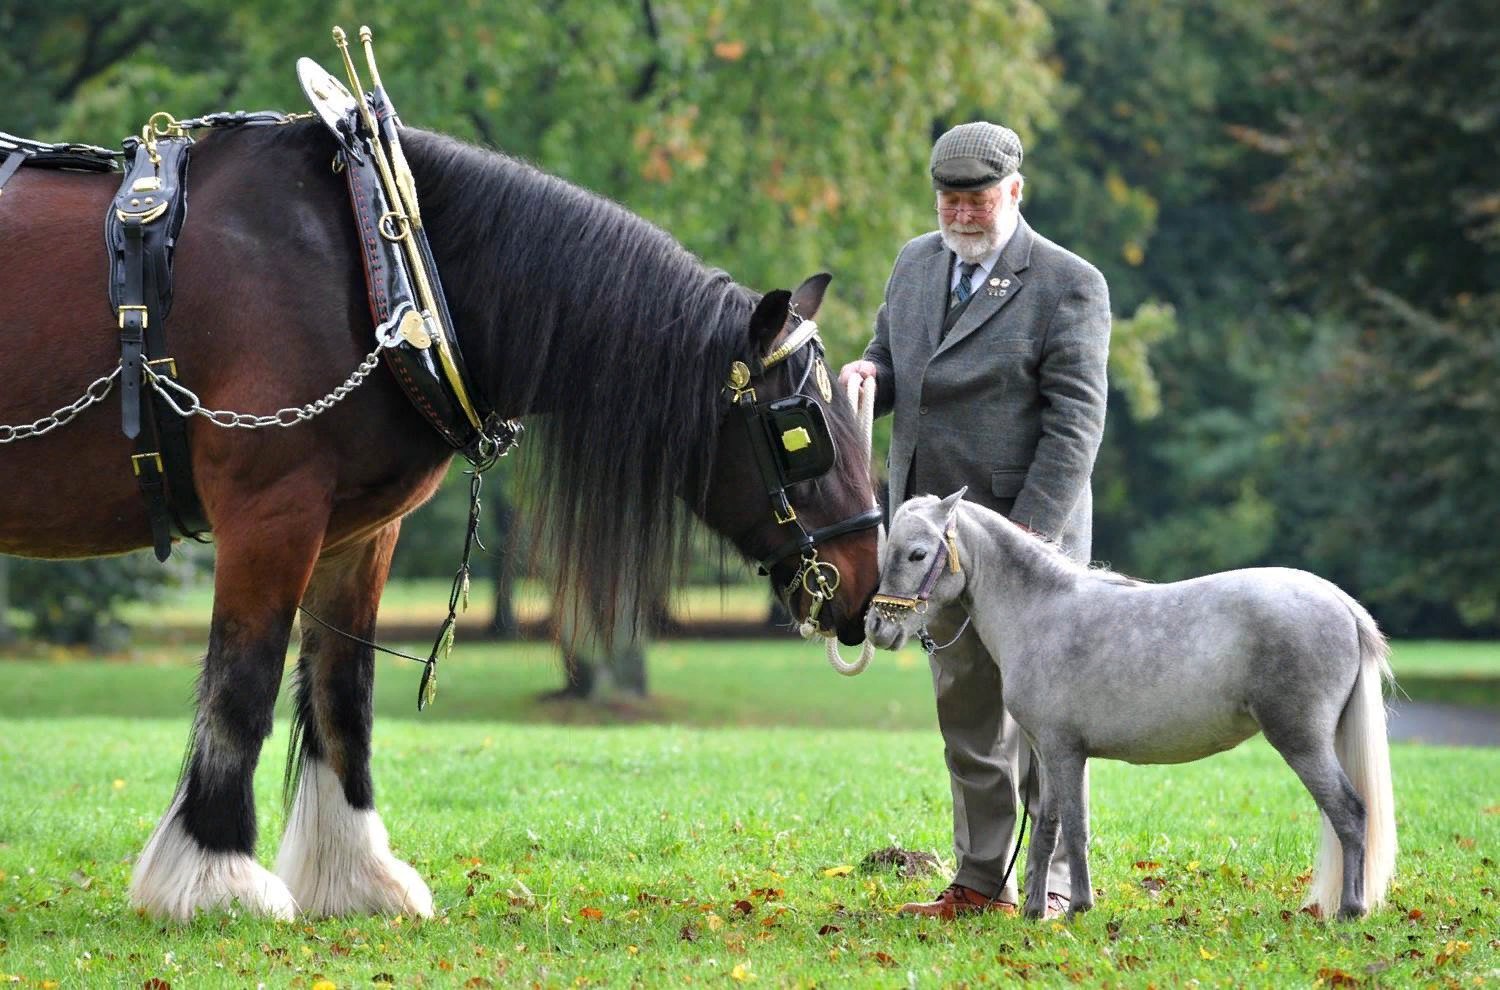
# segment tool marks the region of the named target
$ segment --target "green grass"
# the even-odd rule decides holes
[[[381,660],[375,766],[379,801],[396,850],[432,884],[440,916],[432,921],[359,918],[287,925],[217,914],[180,928],[147,921],[124,908],[130,864],[168,801],[189,726],[194,650],[168,651],[141,663],[6,661],[0,701],[0,986],[137,986],[155,977],[175,987],[369,985],[382,973],[404,986],[704,984],[927,986],[1034,981],[1045,984],[1270,986],[1336,984],[1345,978],[1385,985],[1470,985],[1500,977],[1495,857],[1500,845],[1500,751],[1393,747],[1402,853],[1392,907],[1354,925],[1326,925],[1296,911],[1316,839],[1312,800],[1263,741],[1193,765],[1142,768],[1096,761],[1092,777],[1096,911],[1069,925],[990,917],[949,925],[893,917],[895,905],[939,888],[947,875],[908,881],[889,873],[825,875],[889,844],[937,853],[951,869],[950,802],[924,659],[883,654],[862,678],[837,678],[812,647],[773,640],[746,644],[671,643],[652,648],[650,669],[662,699],[641,709],[604,710],[540,703],[533,696],[559,679],[548,647],[463,647],[446,668],[437,706],[415,716],[416,666]],[[279,826],[284,718],[257,775],[262,862],[273,861]],[[604,719],[615,724],[555,726],[536,722]],[[1441,646],[1416,661],[1441,668]]]

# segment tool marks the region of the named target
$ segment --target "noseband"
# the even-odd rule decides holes
[[[956,528],[951,520],[945,529],[944,540],[940,543],[935,557],[914,595],[909,597],[883,594],[877,594],[872,598],[871,606],[882,617],[893,622],[900,622],[909,611],[922,615],[926,613],[928,601],[946,563],[951,573],[960,573],[960,567],[956,544]],[[922,633],[925,638],[925,625]]]
[[[769,574],[772,568],[793,554],[801,553],[800,565],[788,588],[800,585],[811,599],[807,621],[814,624],[824,603],[831,600],[842,580],[836,565],[818,557],[818,543],[880,525],[883,513],[875,507],[830,525],[807,530],[790,503],[786,490],[793,484],[821,477],[837,464],[837,455],[822,404],[801,390],[812,376],[824,402],[832,401],[832,390],[815,321],[802,318],[783,343],[751,367],[741,360],[732,363],[726,385],[731,407],[743,425],[777,524],[794,527],[796,534],[759,562],[760,573]],[[753,383],[806,347],[813,351],[793,393],[785,398],[760,403]]]

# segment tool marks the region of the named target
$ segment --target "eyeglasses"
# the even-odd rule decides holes
[[[951,206],[938,205],[935,212],[948,219],[956,218],[960,213],[967,213],[971,218],[979,220],[988,220],[1000,206],[998,201],[987,206],[981,206],[964,203]]]

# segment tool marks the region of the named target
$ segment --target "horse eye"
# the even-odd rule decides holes
[[[919,548],[913,550],[908,557],[909,561],[916,562],[925,559],[927,552],[925,549]]]

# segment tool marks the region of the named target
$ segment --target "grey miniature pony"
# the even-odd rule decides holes
[[[1046,908],[1045,878],[1060,832],[1072,862],[1070,914],[1090,909],[1094,898],[1086,857],[1088,827],[1083,788],[1085,760],[1095,756],[1148,765],[1187,762],[1232,748],[1261,730],[1311,793],[1324,818],[1322,843],[1307,901],[1325,917],[1355,918],[1383,902],[1396,856],[1395,821],[1382,685],[1391,679],[1387,644],[1369,613],[1336,586],[1306,572],[1277,568],[1242,569],[1159,586],[1076,564],[1053,546],[986,508],[962,501],[962,491],[943,499],[927,495],[904,503],[894,516],[886,545],[881,587],[867,616],[866,634],[879,648],[898,649],[913,635],[925,635],[925,612],[959,600],[1001,671],[1005,703],[1037,753],[1041,769],[1040,800],[1030,809],[1036,825],[1027,860],[1025,915],[1040,919]]]

